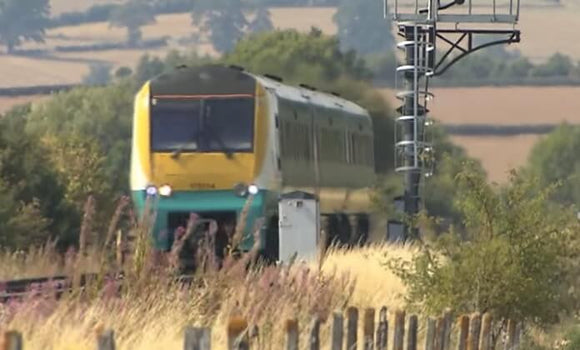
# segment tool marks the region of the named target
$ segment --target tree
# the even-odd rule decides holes
[[[245,16],[242,10],[242,0],[201,0],[195,3],[192,15],[192,21],[194,25],[198,25],[201,31],[208,35],[216,50],[223,53],[230,51],[243,36],[248,24]]]
[[[63,160],[74,156],[66,166],[70,170],[69,179],[76,171],[83,171],[88,172],[81,177],[86,180],[91,179],[96,168],[85,164],[90,159],[83,159],[90,155],[98,158],[106,156],[105,160],[94,160],[103,167],[104,177],[108,180],[105,188],[94,188],[94,191],[102,192],[110,203],[118,195],[127,191],[128,181],[128,167],[130,155],[130,148],[134,86],[128,82],[124,82],[105,87],[91,88],[85,87],[59,94],[50,100],[34,107],[27,119],[27,132],[39,139],[63,139],[58,143],[48,143],[52,146],[50,154],[55,155],[64,153]],[[76,160],[80,162],[75,165]]]
[[[391,33],[391,24],[389,19],[384,17],[383,0],[340,0],[334,20],[338,27],[338,36],[343,50],[354,50],[361,54],[375,53],[393,49],[394,39]]]
[[[148,2],[135,0],[131,0],[125,4],[116,8],[111,14],[110,23],[110,27],[123,27],[127,28],[127,36],[128,34],[127,42],[130,47],[133,47],[138,45],[142,39],[141,27],[150,24],[155,23],[155,16]]]
[[[91,64],[90,67],[89,74],[83,78],[83,84],[88,85],[104,85],[108,84],[111,80],[111,70],[112,68],[110,64],[96,63],[98,64]]]
[[[274,30],[273,24],[270,18],[270,13],[267,7],[263,6],[259,6],[256,12],[255,18],[249,24],[248,28],[249,32],[255,33]]]
[[[560,182],[561,186],[552,194],[551,199],[561,204],[574,205],[580,204],[580,182],[578,178],[580,173],[580,156],[577,151],[580,146],[580,127],[565,124],[562,125],[535,144],[530,154],[528,162],[526,166],[526,172],[533,176],[537,177],[543,187],[551,183]]]
[[[21,44],[23,40],[30,40],[42,43],[44,42],[45,30],[48,24],[50,11],[49,0],[0,0],[0,42],[7,47],[8,53],[12,53],[15,47]]]
[[[354,52],[344,53],[340,52],[338,40],[334,37],[326,36],[314,27],[309,34],[304,34],[294,30],[289,30],[260,33],[252,35],[240,42],[231,53],[225,55],[224,62],[241,65],[253,72],[261,74],[269,73],[285,77],[290,83],[305,83],[318,84],[325,81],[332,82],[338,80],[341,76],[357,80],[365,80],[371,77],[370,72],[363,61]]]
[[[557,53],[550,57],[546,63],[538,66],[533,69],[531,73],[533,76],[542,77],[569,76],[574,69],[574,65],[570,57]]]
[[[67,206],[63,199],[64,190],[59,181],[56,173],[52,168],[43,146],[36,137],[30,136],[25,132],[26,116],[30,111],[30,106],[17,107],[3,116],[0,122],[0,199],[2,203],[0,210],[0,246],[23,249],[33,244],[41,244],[52,238],[58,238],[65,242],[67,236],[77,223],[73,210]]]
[[[464,215],[465,234],[462,238],[452,230],[435,240],[423,242],[421,253],[407,262],[390,260],[390,265],[395,273],[399,274],[408,288],[408,301],[411,307],[420,307],[430,313],[441,313],[445,307],[453,306],[456,313],[489,312],[504,328],[508,319],[541,326],[556,322],[561,312],[574,308],[575,297],[569,292],[576,282],[572,264],[578,252],[578,240],[575,236],[579,225],[573,212],[564,208],[552,209],[546,200],[553,188],[540,186],[537,180],[522,175],[514,171],[508,184],[502,188],[493,188],[487,183],[486,177],[466,162],[463,169],[456,178],[457,191],[456,206]]]

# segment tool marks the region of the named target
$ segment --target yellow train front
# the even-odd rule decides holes
[[[335,95],[318,92],[311,88],[287,86],[277,77],[255,75],[236,67],[209,65],[200,67],[183,67],[159,76],[144,84],[135,98],[131,166],[131,186],[133,201],[139,212],[143,213],[147,201],[155,204],[156,217],[153,232],[156,249],[170,250],[177,228],[186,224],[191,212],[217,221],[221,232],[236,225],[249,194],[253,197],[247,216],[241,250],[249,250],[254,244],[254,229],[258,218],[263,224],[260,228],[260,251],[266,257],[277,259],[278,249],[278,199],[281,193],[298,190],[319,194],[321,213],[329,219],[330,238],[345,243],[365,241],[371,229],[369,190],[374,183],[373,134],[371,118],[364,109]],[[222,249],[225,242],[217,242]]]

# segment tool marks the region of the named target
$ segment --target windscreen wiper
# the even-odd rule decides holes
[[[221,152],[225,154],[228,159],[233,159],[234,157],[232,150],[228,150],[222,138],[220,137],[218,133],[216,133],[212,125],[208,123],[206,128],[205,122],[203,130],[205,135],[209,134],[213,139],[217,141],[221,149]],[[209,105],[206,109],[206,114],[202,117],[210,117],[211,113],[211,108]]]
[[[212,128],[211,126],[206,129],[204,129],[204,134],[206,135],[210,135],[213,139],[217,141],[221,149],[220,151],[225,154],[228,159],[233,159],[234,155],[232,151],[227,149],[227,148],[221,137],[214,131],[213,126]]]
[[[172,152],[171,157],[173,159],[178,159],[185,149],[186,148],[186,144],[184,143],[182,143],[177,149]],[[199,133],[199,129],[192,138],[193,141],[197,140],[200,132]]]

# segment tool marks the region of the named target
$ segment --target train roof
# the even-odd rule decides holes
[[[282,98],[298,102],[307,103],[309,101],[317,105],[331,109],[339,109],[344,111],[354,117],[358,117],[366,119],[370,118],[368,111],[353,102],[335,95],[321,91],[318,91],[311,87],[307,86],[299,86],[299,87],[288,85],[267,76],[253,75],[261,85],[267,88],[273,89],[277,95]]]
[[[253,74],[240,67],[215,64],[210,64],[201,66],[189,67],[182,66],[171,72],[162,74],[150,80],[151,95],[156,96],[166,95],[181,96],[221,94],[225,91],[229,94],[255,94],[257,83],[274,91],[278,97],[302,103],[310,102],[323,107],[342,110],[356,118],[370,119],[369,113],[365,109],[351,101],[329,93],[318,91],[311,87],[305,85],[299,86],[293,86],[283,83],[280,79],[273,76]]]

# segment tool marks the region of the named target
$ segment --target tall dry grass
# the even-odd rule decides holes
[[[315,314],[324,321],[329,319],[334,311],[344,311],[348,306],[369,307],[387,306],[392,310],[403,305],[404,288],[400,281],[383,266],[384,253],[409,259],[416,250],[412,247],[393,246],[385,244],[350,250],[331,249],[327,251],[321,269],[318,261],[298,263],[283,266],[263,265],[254,261],[255,251],[237,257],[227,256],[219,269],[208,249],[208,242],[201,245],[198,271],[192,284],[187,287],[174,281],[175,272],[174,259],[160,259],[148,246],[147,224],[144,220],[135,227],[139,236],[131,258],[126,261],[124,281],[120,293],[115,282],[103,277],[82,291],[78,290],[58,300],[48,297],[31,297],[23,301],[0,306],[0,329],[16,329],[23,333],[27,349],[93,349],[95,345],[95,334],[99,329],[110,328],[115,329],[118,349],[177,349],[183,347],[183,330],[188,325],[212,327],[212,344],[224,349],[227,320],[234,315],[246,318],[251,326],[259,327],[260,341],[256,348],[265,349],[278,349],[284,340],[284,324],[287,319],[297,319],[301,327],[301,344],[307,345],[307,326]],[[33,254],[23,259],[29,268],[25,273],[55,271],[58,267],[34,270],[31,266],[44,264],[49,253]],[[102,253],[95,255],[101,262],[100,271],[110,271],[117,262],[103,259],[116,254]],[[20,262],[13,268],[4,267],[5,274],[12,270],[22,275],[24,264]],[[328,339],[329,326],[328,321],[321,328],[323,339]],[[185,230],[193,230],[194,223]],[[170,255],[180,253],[173,250]],[[68,265],[79,267],[76,263]]]

